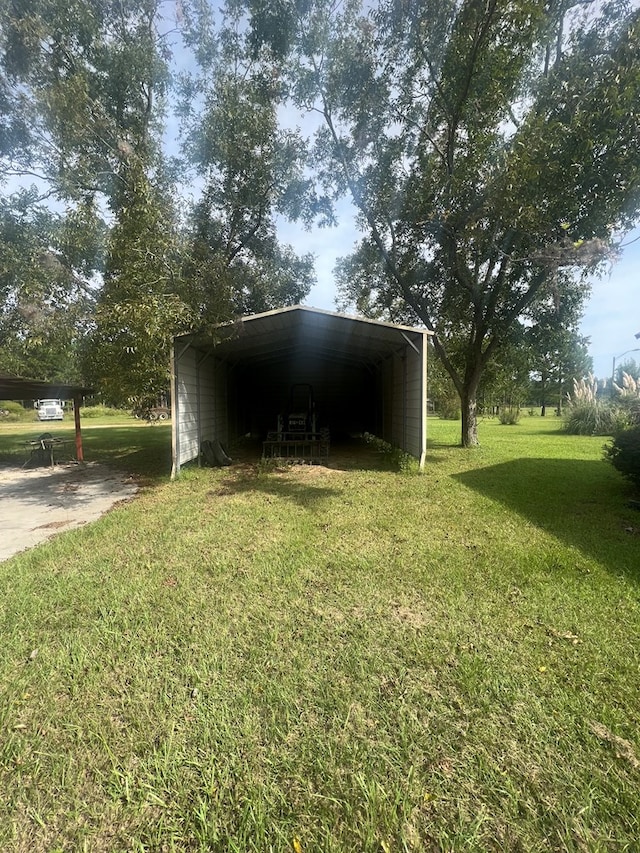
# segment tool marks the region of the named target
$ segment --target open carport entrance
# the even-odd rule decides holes
[[[277,426],[278,415],[288,409],[292,386],[310,385],[313,391],[318,428],[327,427],[333,437],[369,432],[414,456],[423,464],[426,448],[427,330],[362,319],[300,306],[295,306],[251,316],[217,329],[214,336],[191,334],[174,339],[172,366],[173,420],[173,475],[186,463],[199,458],[203,441],[217,441],[226,447],[245,434],[262,439]]]

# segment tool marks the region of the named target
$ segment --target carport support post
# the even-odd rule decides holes
[[[78,462],[84,462],[80,416],[80,409],[82,401],[82,397],[79,395],[74,395],[73,402],[74,400],[74,412],[75,434],[75,438],[76,458]]]
[[[428,427],[427,414],[428,378],[427,348],[428,342],[428,335],[424,332],[422,336],[420,358],[421,356],[421,450],[419,462],[420,469],[423,470],[425,466],[427,442],[427,431]]]

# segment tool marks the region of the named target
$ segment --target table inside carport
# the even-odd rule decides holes
[[[37,439],[26,441],[25,446],[30,453],[23,466],[24,467],[33,464],[45,465],[49,463],[52,468],[56,461],[56,454],[60,462],[60,455],[64,452],[67,442],[65,439],[46,434]]]

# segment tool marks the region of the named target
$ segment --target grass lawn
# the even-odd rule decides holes
[[[399,474],[367,461],[328,469],[301,466],[281,471],[245,464],[222,470],[190,469],[169,483],[169,429],[164,425],[84,426],[86,455],[128,468],[147,483],[139,498],[86,527],[68,533],[0,565],[0,851],[92,851],[381,851],[577,851],[640,851],[640,514],[626,507],[630,487],[602,458],[603,439],[559,435],[555,419],[527,418],[514,427],[487,420],[480,426],[481,449],[457,449],[458,424],[430,420],[430,447],[425,474]],[[25,426],[0,429],[0,462],[17,459]]]
[[[142,480],[157,481],[166,479],[171,467],[171,428],[169,423],[151,423],[136,419],[124,413],[119,417],[105,417],[82,420],[81,424],[84,454],[86,461],[97,461],[134,473]],[[0,423],[0,466],[21,466],[28,456],[24,444],[26,440],[35,439],[45,432],[67,440],[69,456],[75,455],[74,441],[75,433],[73,418],[67,415],[62,422]]]

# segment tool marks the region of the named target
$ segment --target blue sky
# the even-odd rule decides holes
[[[590,352],[594,362],[594,374],[602,379],[612,375],[613,360],[629,350],[640,349],[640,340],[634,337],[640,331],[640,229],[636,229],[622,240],[622,256],[601,279],[592,281],[592,293],[581,325],[582,333],[590,338]],[[629,357],[640,363],[640,351],[629,353]]]

